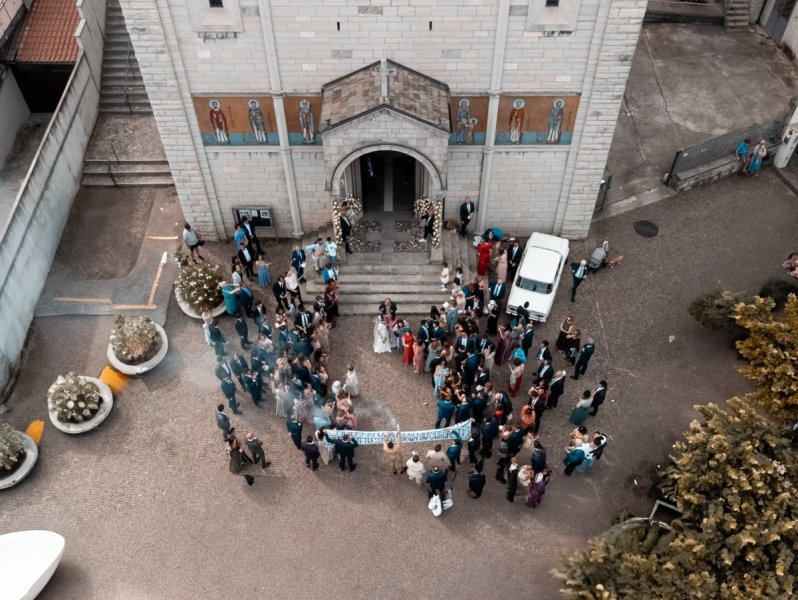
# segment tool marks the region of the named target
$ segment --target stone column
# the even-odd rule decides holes
[[[271,15],[270,0],[258,0],[259,11],[261,20],[261,27],[268,66],[280,146],[280,157],[283,165],[292,223],[292,236],[300,239],[303,235],[296,183],[289,140],[284,107],[284,93],[282,89]]]
[[[486,126],[485,142],[483,148],[483,160],[480,184],[480,194],[477,206],[477,215],[475,231],[480,232],[486,228],[486,219],[488,204],[488,195],[491,181],[492,165],[495,146],[496,128],[501,88],[509,16],[510,0],[499,0],[496,30],[489,96],[488,116]]]
[[[210,239],[226,235],[205,151],[199,136],[199,129],[168,3],[164,0],[119,0],[161,138],[185,219]]]
[[[608,0],[600,3],[589,53],[588,65],[571,148],[566,167],[554,228],[555,232],[572,239],[584,239],[588,234],[612,139],[646,7],[647,0]]]

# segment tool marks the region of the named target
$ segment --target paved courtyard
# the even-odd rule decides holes
[[[688,146],[737,129],[783,117],[787,111],[791,97],[798,95],[798,68],[762,29],[727,34],[722,26],[668,23],[643,25],[636,49],[606,168],[614,176],[607,202],[611,203],[660,187],[663,176],[669,171],[676,151],[682,146]]]
[[[41,599],[186,599],[223,597],[307,598],[331,595],[353,598],[508,597],[555,598],[558,584],[549,574],[563,553],[569,553],[606,528],[621,510],[644,516],[652,506],[647,494],[655,465],[663,463],[674,440],[694,416],[693,403],[719,402],[748,388],[734,369],[740,364],[724,332],[706,332],[686,314],[686,306],[696,293],[715,285],[754,292],[794,248],[798,200],[769,170],[757,180],[730,179],[597,223],[585,244],[574,244],[574,258],[585,256],[604,238],[625,258],[620,267],[595,274],[581,287],[575,305],[561,288],[549,323],[539,329],[535,339],[555,339],[559,317],[569,311],[585,335],[595,336],[598,348],[584,381],[568,381],[560,407],[545,414],[540,432],[555,474],[539,509],[527,509],[520,496],[514,505],[504,500],[504,487],[493,481],[495,458],[487,464],[488,485],[481,500],[468,498],[464,468],[454,482],[455,508],[436,520],[426,508],[426,493],[403,477],[391,475],[378,447],[359,448],[355,474],[331,466],[309,473],[271,404],[259,411],[243,398],[244,415],[233,419],[239,433],[252,429],[263,438],[273,466],[250,486],[228,472],[226,455],[212,413],[221,396],[213,373],[214,353],[204,344],[201,327],[170,302],[165,323],[171,346],[166,359],[155,371],[134,380],[117,398],[112,416],[95,432],[73,438],[47,426],[38,465],[25,482],[1,495],[0,532],[39,527],[63,533],[67,541],[64,559]],[[351,361],[360,373],[361,394],[354,404],[365,429],[386,427],[392,414],[404,430],[432,427],[434,414],[428,376],[415,376],[396,355],[372,354],[369,320],[351,317],[332,336],[332,378],[339,378]],[[95,376],[102,368],[112,316],[63,316],[36,318],[18,382],[5,418],[22,430],[32,419],[46,419],[46,390],[57,374],[70,370]],[[609,433],[610,443],[600,463],[584,475],[562,476],[561,461],[571,427],[566,418],[579,393],[602,377],[609,381],[608,401],[587,426]],[[660,235],[649,240],[635,235],[631,224],[642,217],[660,225]],[[269,247],[275,266],[287,262],[287,244]],[[231,245],[217,244],[205,248],[226,264]],[[493,379],[502,386],[508,374],[501,368]],[[231,338],[233,325],[228,317],[221,326]],[[84,273],[102,273],[86,263]],[[82,255],[82,262],[103,259]]]

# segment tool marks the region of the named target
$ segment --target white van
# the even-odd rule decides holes
[[[528,311],[532,320],[545,322],[551,310],[558,285],[569,254],[569,240],[541,233],[533,233],[526,245],[510,291],[507,303],[507,313],[515,315],[517,307],[522,306],[529,301]]]

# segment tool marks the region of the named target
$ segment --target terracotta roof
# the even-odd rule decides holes
[[[374,63],[322,86],[321,132],[332,129],[362,115],[383,107],[394,110],[445,131],[450,131],[449,100],[449,89],[447,85],[390,60]]]
[[[75,63],[78,53],[78,47],[74,34],[80,19],[76,7],[76,0],[35,0],[20,29],[20,34],[17,38],[15,61],[25,63]]]

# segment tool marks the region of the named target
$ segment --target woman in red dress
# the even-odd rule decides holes
[[[484,241],[478,245],[476,249],[478,256],[477,272],[479,276],[486,276],[488,271],[488,266],[490,262],[491,252],[493,246],[491,242]]]
[[[403,364],[413,365],[414,352],[413,349],[414,338],[413,334],[409,330],[403,334],[402,338],[403,354]]]

